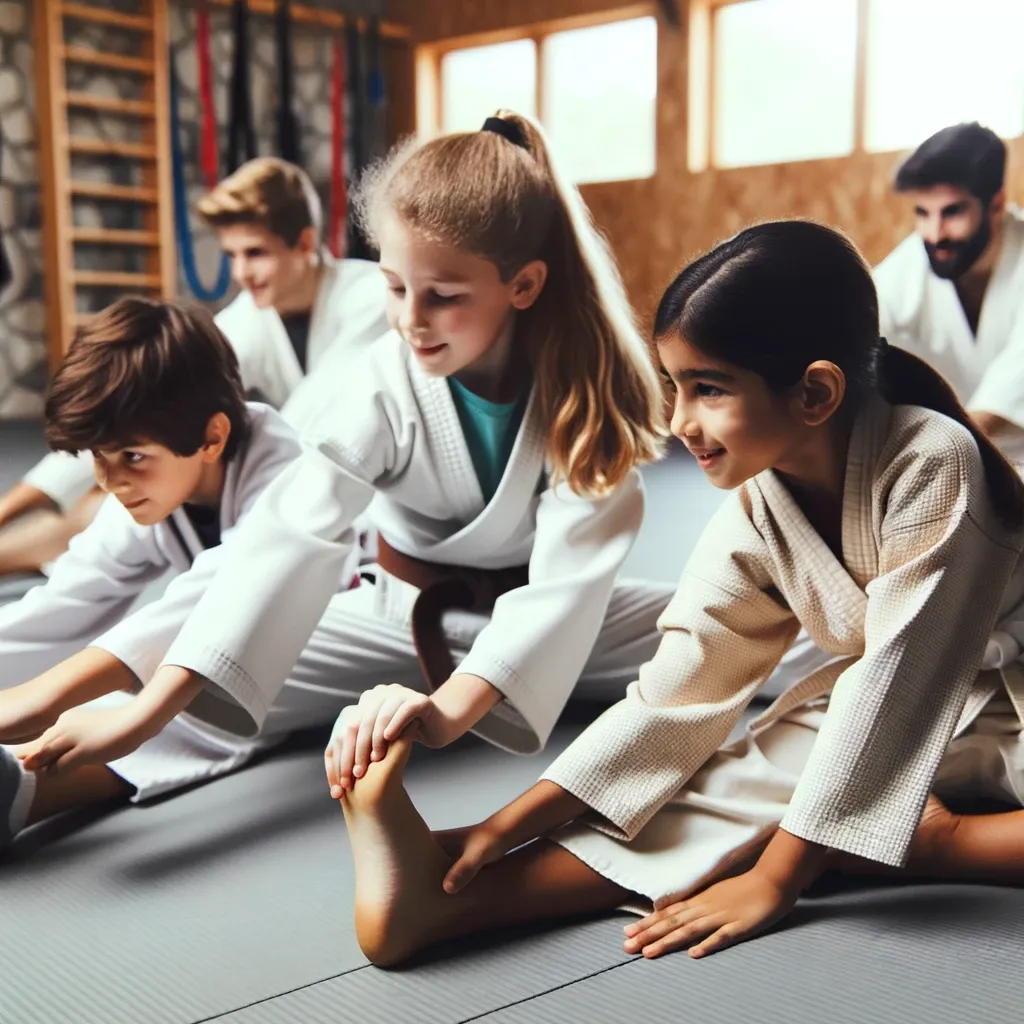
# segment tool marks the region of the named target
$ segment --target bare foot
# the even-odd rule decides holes
[[[384,759],[370,764],[366,773],[341,799],[354,859],[356,879],[355,923],[357,940],[365,956],[378,967],[394,966],[422,948],[443,938],[461,902],[443,892],[442,881],[452,861],[436,842],[403,787],[403,772],[411,751],[410,739],[392,742]]]
[[[898,868],[835,850],[829,851],[827,862],[830,869],[850,874],[896,876],[902,875],[937,876],[941,874],[945,855],[959,826],[960,816],[952,813],[934,794],[930,794],[910,847],[906,867]]]

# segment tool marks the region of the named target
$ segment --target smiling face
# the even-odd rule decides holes
[[[987,209],[979,199],[963,188],[951,185],[937,185],[932,187],[909,192],[908,196],[913,204],[916,230],[923,242],[933,272],[941,278],[954,280],[968,271],[985,251],[993,235],[996,217],[1001,206],[998,196]]]
[[[211,418],[204,444],[191,455],[179,455],[166,446],[143,439],[129,447],[109,447],[93,451],[96,480],[102,490],[112,495],[125,507],[138,525],[151,526],[163,520],[186,502],[213,505],[219,502],[223,479],[222,455],[230,432],[230,423],[222,412]]]
[[[676,334],[659,339],[658,350],[665,376],[671,380],[674,396],[671,431],[695,457],[711,483],[722,489],[733,489],[770,467],[783,470],[799,463],[799,453],[808,441],[808,425],[795,409],[800,404],[794,393],[778,394],[770,391],[761,375],[708,357]]]
[[[397,217],[387,215],[380,229],[380,264],[388,284],[387,314],[390,325],[402,335],[422,367],[431,375],[447,377],[467,373],[494,381],[501,377],[512,354],[514,313],[530,307],[540,294],[547,273],[544,263],[534,260],[507,282],[503,281],[494,262],[427,238],[405,226]]]
[[[281,311],[288,310],[290,297],[307,290],[306,286],[314,261],[316,247],[313,229],[305,230],[294,247],[288,246],[284,240],[259,224],[251,223],[240,223],[218,228],[216,232],[221,248],[230,260],[231,276],[235,284],[249,292],[258,308],[275,308]]]

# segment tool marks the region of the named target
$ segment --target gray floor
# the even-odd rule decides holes
[[[440,1024],[478,1020],[504,1024],[670,1020],[788,1024],[1020,1020],[1024,989],[1019,963],[1024,941],[1024,892],[994,887],[908,886],[851,887],[828,881],[800,904],[783,929],[699,963],[679,955],[648,963],[621,953],[621,916],[490,936],[448,948],[399,972],[368,967],[353,938],[351,860],[339,812],[324,792],[319,736],[302,736],[285,750],[237,775],[150,806],[61,822],[25,835],[0,862],[0,1024],[230,1021],[236,1024],[383,1021]],[[416,751],[407,776],[412,797],[434,828],[476,821],[523,790],[580,728],[587,709],[574,709],[543,756],[518,759],[467,740],[443,752]],[[676,457],[649,471],[650,515],[627,568],[631,573],[673,579],[719,497],[685,458]],[[0,483],[16,476],[41,448],[35,428],[0,427]],[[8,598],[31,580],[6,584]]]

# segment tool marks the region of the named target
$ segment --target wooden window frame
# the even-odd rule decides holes
[[[688,92],[687,103],[689,116],[688,149],[689,169],[694,173],[719,168],[715,144],[716,105],[715,84],[715,35],[716,15],[723,8],[742,3],[758,2],[758,0],[690,0],[688,28]],[[866,153],[866,127],[869,0],[857,0],[854,78],[854,144],[851,156]]]
[[[443,123],[441,77],[441,64],[444,57],[451,52],[502,43],[533,40],[536,52],[535,107],[538,119],[544,119],[544,48],[549,37],[555,34],[649,17],[658,18],[658,3],[654,0],[647,0],[592,13],[564,17],[500,30],[469,34],[417,46],[415,54],[417,132],[422,136],[432,136],[439,132]]]

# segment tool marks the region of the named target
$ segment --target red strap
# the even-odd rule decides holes
[[[220,175],[218,137],[213,92],[213,80],[211,59],[209,13],[204,5],[197,11],[196,38],[199,86],[199,94],[202,116],[200,142],[200,165],[208,188],[212,189],[217,185]]]
[[[339,35],[334,39],[332,77],[332,113],[333,117],[330,227],[328,239],[329,247],[336,258],[343,258],[346,248],[347,196],[345,174],[345,45],[343,36]]]

